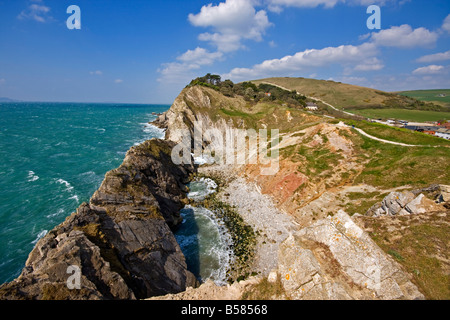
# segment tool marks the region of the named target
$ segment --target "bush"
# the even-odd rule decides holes
[[[284,90],[275,86],[267,84],[261,84],[258,86],[251,82],[244,82],[235,84],[229,79],[222,81],[220,76],[208,73],[207,75],[192,80],[187,87],[198,85],[208,87],[220,92],[224,95],[229,97],[242,96],[246,101],[256,103],[260,101],[268,101],[272,102],[277,101],[283,102],[295,107],[302,107],[306,106],[306,97],[298,94],[295,90],[293,91]]]

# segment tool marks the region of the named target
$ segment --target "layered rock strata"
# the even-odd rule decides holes
[[[162,140],[152,139],[130,149],[120,167],[107,173],[102,184],[92,197],[89,203],[84,203],[60,225],[56,227],[40,240],[30,254],[22,272],[17,279],[0,287],[0,299],[138,299],[159,295],[184,291],[187,287],[194,287],[198,284],[194,275],[187,270],[185,258],[170,228],[182,222],[179,212],[187,201],[185,184],[195,169],[192,165],[177,166],[172,163],[170,156],[174,143]],[[76,278],[78,270],[80,278]]]

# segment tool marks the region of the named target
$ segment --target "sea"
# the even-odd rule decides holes
[[[200,282],[204,282],[209,279],[213,281],[218,285],[226,285],[228,280],[228,272],[234,260],[233,243],[232,237],[227,229],[223,220],[219,218],[215,212],[201,206],[201,201],[211,194],[216,192],[217,184],[212,180],[208,178],[200,178],[193,181],[188,184],[189,189],[188,198],[193,199],[193,205],[188,205],[180,211],[183,218],[182,223],[174,233],[176,239],[179,244],[181,249],[185,256],[188,269],[195,275]]]
[[[82,202],[88,201],[103,181],[105,173],[118,167],[122,162],[128,149],[133,146],[151,138],[164,138],[164,131],[147,123],[157,118],[153,113],[165,112],[170,106],[160,105],[69,103],[22,103],[0,103],[0,283],[9,282],[19,275],[29,254],[39,239],[73,213]]]
[[[0,284],[14,280],[21,272],[29,254],[40,238],[62,222],[78,208],[81,203],[86,202],[99,187],[107,172],[118,167],[122,162],[129,148],[152,138],[164,138],[164,131],[148,123],[156,119],[156,114],[168,110],[169,105],[108,104],[76,103],[22,103],[0,103]],[[232,242],[223,222],[210,210],[196,206],[187,206],[180,212],[184,220],[174,234],[185,256],[188,267],[202,283],[210,278],[218,284],[226,284],[227,270],[233,261]],[[190,191],[188,196],[195,201],[200,200],[214,192],[217,186],[212,180],[203,178],[189,184]]]

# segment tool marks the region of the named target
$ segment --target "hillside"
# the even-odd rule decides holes
[[[411,110],[442,111],[448,111],[448,109],[430,102],[420,101],[412,97],[385,92],[379,90],[331,81],[301,78],[283,78],[269,78],[250,81],[257,85],[263,83],[269,83],[283,87],[289,90],[295,90],[303,95],[320,99],[330,104],[339,109],[348,111],[357,114],[359,110],[372,109],[406,109]]]
[[[408,91],[398,92],[398,94],[416,99],[421,101],[430,102],[446,107],[450,107],[450,89],[441,89],[439,90],[420,90]]]
[[[431,219],[414,220],[414,215],[400,217],[395,228],[415,228],[413,233],[418,241],[417,249],[426,245],[427,234],[433,233],[435,243],[440,243],[437,257],[435,251],[418,249],[412,253],[404,248],[401,235],[391,245],[381,242],[389,236],[389,217],[375,221],[363,216],[371,207],[393,192],[418,190],[434,185],[450,184],[450,153],[449,142],[435,137],[365,121],[343,120],[378,138],[408,144],[409,146],[390,144],[367,137],[336,119],[312,114],[296,106],[291,106],[283,100],[256,100],[237,94],[222,95],[220,89],[201,85],[193,85],[185,88],[176,99],[170,110],[162,115],[155,124],[167,129],[165,138],[178,142],[184,138],[176,130],[186,129],[193,133],[193,124],[197,121],[203,121],[203,130],[210,129],[228,133],[235,128],[246,129],[280,129],[279,151],[280,155],[279,170],[271,176],[260,175],[262,164],[228,165],[220,164],[199,168],[205,174],[218,175],[226,180],[244,178],[247,183],[272,200],[280,214],[275,216],[272,225],[276,226],[283,215],[287,215],[296,222],[292,225],[302,235],[310,228],[328,223],[341,210],[358,221],[363,228],[367,224],[369,235],[384,249],[384,254],[394,259],[404,267],[415,284],[430,298],[450,297],[447,287],[435,279],[448,279],[448,254],[445,249],[446,235],[440,231],[448,222],[447,210],[441,205],[433,209],[440,212]],[[350,271],[344,271],[343,266],[355,263],[354,258],[341,256],[342,252],[333,252],[334,257],[341,262],[321,260],[321,247],[324,243],[332,249],[328,238],[312,243],[300,241],[299,247],[310,250],[321,264],[320,274],[343,286],[342,279],[351,277]],[[259,202],[249,207],[255,198],[247,198],[239,203],[238,198],[249,197],[249,192],[240,192],[233,197],[233,191],[225,183],[223,200],[244,214],[260,215]],[[350,94],[350,89],[368,93],[371,89],[332,83],[327,96],[333,101]],[[281,278],[283,288],[289,293],[284,296],[294,298],[299,293]],[[361,289],[346,289],[347,294],[354,298],[365,291]],[[283,248],[274,238],[259,240]],[[334,97],[331,92],[341,86],[348,89]],[[270,229],[256,229],[262,235],[271,233]],[[383,224],[383,228],[373,232],[373,224]],[[316,298],[331,295],[323,292],[311,297]],[[215,140],[204,141],[204,147],[210,144],[214,145]],[[279,251],[278,259],[289,258]],[[251,81],[257,86],[266,80]],[[336,268],[337,273],[329,274],[330,268]],[[431,266],[423,261],[432,261]],[[355,277],[352,282],[360,283]],[[282,275],[285,269],[280,268]],[[276,84],[282,86],[289,83]]]

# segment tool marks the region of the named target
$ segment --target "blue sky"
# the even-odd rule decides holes
[[[172,103],[177,95],[191,79],[209,72],[219,74],[236,82],[273,76],[289,76],[328,79],[390,91],[417,89],[450,88],[450,0],[239,0],[205,1],[168,0],[164,1],[74,0],[0,0],[0,96],[29,101],[156,103]],[[368,30],[366,22],[370,15],[365,12],[372,3],[381,7],[381,30]],[[73,4],[79,6],[81,13],[81,30],[69,30],[66,25],[68,7]]]

